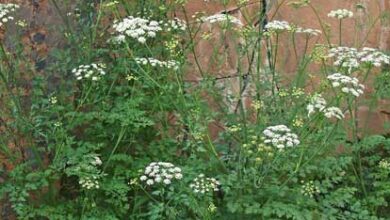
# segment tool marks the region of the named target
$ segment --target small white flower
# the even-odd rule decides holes
[[[143,175],[143,176],[140,177],[140,180],[143,181],[147,180],[147,177]]]
[[[146,42],[146,38],[144,37],[139,37],[137,40],[138,42],[144,44]]]
[[[164,179],[163,183],[164,181],[164,184],[168,185],[171,184],[171,180],[169,179]]]
[[[153,185],[154,183],[155,182],[151,179],[148,179],[146,182],[147,185]]]
[[[91,162],[94,166],[98,166],[102,165],[102,161],[101,160],[98,156],[94,156],[94,158],[92,159],[95,159]]]
[[[155,180],[156,183],[160,183],[162,180],[162,179],[159,175],[157,176],[156,176],[154,180]]]

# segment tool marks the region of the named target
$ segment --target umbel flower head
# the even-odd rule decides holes
[[[13,4],[9,3],[11,4],[0,4],[0,28],[4,24],[11,20],[14,20],[14,17],[9,15],[9,14],[13,12],[20,7],[18,6],[20,5]]]
[[[361,63],[366,63],[371,64],[377,67],[379,67],[383,64],[385,64],[389,65],[390,63],[390,56],[389,56],[378,50],[373,48],[364,47],[361,51],[357,53],[357,56]]]
[[[364,47],[359,52],[356,48],[342,47],[330,48],[329,52],[328,57],[334,57],[335,59],[334,65],[349,68],[357,68],[364,63],[373,65],[379,68],[383,64],[390,64],[390,56],[389,56],[378,50],[373,48]]]
[[[353,12],[346,9],[340,9],[336,10],[332,10],[328,15],[328,17],[330,17],[340,19],[350,18],[353,17]]]
[[[277,126],[273,126],[267,127],[263,132],[264,138],[264,143],[266,144],[270,144],[274,147],[279,148],[277,149],[281,150],[287,147],[292,147],[296,146],[300,144],[300,142],[297,135],[291,132],[291,131],[287,126],[283,125],[275,125]]]
[[[72,158],[67,162],[67,166],[65,171],[69,176],[74,175],[79,176],[79,183],[82,188],[87,190],[96,189],[100,189],[100,180],[105,174],[98,168],[103,164],[98,154],[90,153],[92,154],[86,154],[79,158]]]
[[[340,66],[345,67],[350,69],[353,68],[358,68],[360,64],[357,54],[358,54],[358,52],[356,48],[342,47],[334,47],[336,48],[331,48],[329,51],[328,57],[334,57],[335,59],[334,65],[336,66]]]
[[[159,67],[164,68],[177,70],[179,68],[179,64],[177,61],[173,60],[165,61],[161,61],[154,58],[141,58],[138,57],[134,58],[137,63],[137,64],[142,65],[150,65],[153,67]]]
[[[291,30],[291,26],[290,25],[287,21],[283,21],[273,20],[265,25],[265,30],[266,28],[267,32],[278,32],[287,31]]]
[[[323,112],[325,116],[325,117],[330,118],[335,118],[340,119],[340,120],[344,118],[344,115],[341,109],[337,107],[329,107],[325,109],[324,108]]]
[[[156,37],[158,32],[165,31],[182,31],[186,30],[187,26],[185,22],[179,19],[175,18],[166,22],[162,21],[150,20],[149,18],[145,18],[129,16],[125,18],[120,22],[115,22],[113,26],[118,35],[111,39],[114,43],[121,43],[126,41],[126,38],[131,38],[137,41],[142,44],[146,43],[148,39]]]
[[[307,106],[308,116],[312,115],[313,114],[318,111],[318,112],[322,112],[326,107],[327,103],[325,99],[319,94],[315,94],[311,99],[310,102]]]
[[[323,113],[326,118],[332,118],[343,119],[344,117],[344,115],[341,109],[337,107],[326,107],[327,103],[325,99],[319,94],[315,94],[311,99],[310,102],[307,107],[308,115],[308,117],[317,112],[319,112]]]
[[[297,33],[306,34],[308,36],[317,36],[321,34],[323,32],[319,31],[321,30],[308,28],[306,29],[301,27],[297,27],[295,31]]]
[[[81,65],[76,68],[73,69],[72,72],[75,76],[77,80],[89,80],[96,81],[100,80],[101,76],[103,76],[107,73],[104,71],[105,65],[92,63],[93,64],[85,65]]]
[[[319,194],[321,192],[318,186],[315,185],[314,181],[311,181],[307,182],[301,181],[302,184],[301,189],[301,193],[306,196],[313,197],[315,196],[313,195]]]
[[[242,22],[237,18],[228,14],[217,14],[210,16],[206,17],[202,17],[197,20],[200,22],[208,22],[212,24],[215,23],[222,22],[227,23],[231,23],[239,26],[243,26]]]
[[[353,96],[358,97],[364,93],[363,91],[365,87],[363,86],[365,85],[360,84],[358,79],[354,77],[350,77],[342,74],[340,73],[335,73],[327,77],[331,82],[332,86],[335,88],[341,87],[341,91],[344,93],[348,94],[352,94]]]
[[[148,185],[162,184],[167,185],[171,184],[174,179],[178,180],[182,179],[182,175],[181,170],[179,167],[175,167],[172,163],[166,162],[152,162],[145,168],[144,173],[140,178],[141,181],[146,183]]]
[[[195,178],[190,185],[190,187],[193,191],[195,193],[204,194],[209,192],[218,191],[220,191],[219,190],[220,183],[214,178],[209,178],[204,176],[206,175],[202,174],[199,174],[198,177]]]
[[[126,37],[132,38],[136,40],[140,43],[144,44],[148,38],[154,38],[158,32],[162,30],[161,25],[157,21],[144,18],[130,16],[125,18],[120,22],[115,22],[113,27],[118,34],[113,40],[113,41],[118,43],[126,41]]]
[[[162,27],[163,27],[168,31],[185,31],[187,29],[187,25],[186,22],[177,18],[175,18],[166,22],[161,21],[159,22]]]

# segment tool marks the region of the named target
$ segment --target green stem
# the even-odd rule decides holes
[[[342,19],[340,19],[339,22],[339,45],[341,48],[342,44]]]
[[[110,155],[107,160],[103,169],[103,173],[105,171],[109,164],[113,155],[114,155],[120,143],[123,138],[126,131],[127,130],[126,127],[122,126],[121,129],[121,131],[119,133],[118,138],[114,147],[110,154]]]

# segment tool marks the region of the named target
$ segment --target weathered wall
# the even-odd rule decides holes
[[[294,7],[291,3],[298,2],[294,0],[250,1],[244,5],[240,5],[231,1],[230,5],[222,5],[216,1],[207,1],[189,0],[186,6],[187,19],[199,11],[209,15],[221,13],[227,13],[240,19],[245,24],[249,21],[258,20],[265,2],[268,20],[285,20],[293,24],[306,28],[320,29],[324,32],[323,28],[329,28],[329,34],[330,42],[327,42],[324,34],[309,40],[309,51],[317,44],[338,44],[338,19],[328,18],[327,14],[332,10],[343,8],[354,11],[354,18],[343,20],[342,39],[344,46],[357,47],[367,46],[380,49],[384,51],[390,50],[390,21],[389,17],[390,7],[390,0],[311,0],[313,8],[308,6],[299,8]],[[224,93],[236,98],[231,103],[231,109],[237,109],[237,105],[242,101],[248,105],[251,100],[244,96],[250,94],[254,78],[246,75],[244,70],[245,79],[238,75],[238,69],[242,70],[249,67],[245,60],[240,60],[236,49],[242,40],[230,32],[225,33],[215,24],[203,24],[198,35],[208,32],[211,37],[207,39],[197,38],[197,44],[194,54],[201,58],[194,62],[194,56],[190,56],[193,66],[188,70],[187,78],[190,82],[203,79],[197,66],[203,67],[202,72],[208,73],[225,86]],[[385,133],[390,132],[383,127],[384,122],[390,122],[390,100],[379,100],[372,109],[367,106],[360,107],[358,114],[361,125],[367,125],[369,133]],[[290,36],[284,35],[280,39],[278,54],[278,69],[283,75],[285,83],[296,75],[297,63]],[[297,36],[296,42],[297,58],[302,57],[305,49],[306,40],[303,36]],[[311,82],[318,84],[320,80],[320,74],[315,74],[319,66],[311,65]],[[374,72],[367,81],[366,98],[372,93],[372,82],[375,75]],[[225,61],[217,65],[214,60],[215,54],[221,59]],[[178,16],[186,17],[178,12]],[[319,20],[323,22],[321,27]],[[307,85],[309,91],[311,85]],[[244,83],[245,91],[242,89]]]

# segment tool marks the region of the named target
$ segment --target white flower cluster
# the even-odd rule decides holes
[[[346,9],[337,9],[339,10],[334,10],[330,11],[330,14],[329,12],[328,17],[330,17],[340,19],[350,18],[353,17],[353,12]]]
[[[81,177],[79,181],[79,183],[81,186],[81,187],[89,190],[92,189],[99,189],[100,187],[98,179],[100,177],[96,176],[91,176],[93,177]]]
[[[361,51],[357,53],[357,56],[361,62],[371,64],[377,67],[379,67],[383,64],[390,64],[390,56],[389,56],[378,50],[373,48],[364,47]]]
[[[319,194],[321,192],[319,188],[319,187],[314,184],[314,181],[310,181],[306,183],[304,181],[300,182],[302,183],[301,193],[306,196],[312,197],[316,194]]]
[[[339,66],[351,68],[358,68],[361,63],[366,63],[371,64],[379,68],[382,64],[390,64],[390,56],[389,56],[378,50],[373,48],[368,48],[366,47],[359,51],[355,48],[343,47],[330,48],[329,52],[328,57],[334,57],[335,59],[334,65]]]
[[[308,115],[309,117],[316,112],[321,112],[328,118],[332,118],[334,117],[338,119],[343,119],[344,117],[344,115],[341,109],[337,107],[326,107],[327,103],[325,99],[319,94],[315,94],[317,95],[313,96],[310,102],[307,107]]]
[[[104,70],[104,65],[102,64],[97,64],[93,63],[89,65],[81,65],[76,68],[73,69],[72,72],[76,77],[77,80],[87,79],[91,79],[92,81],[96,81],[100,80],[100,77],[105,75],[106,73]]]
[[[326,107],[327,103],[325,99],[319,94],[315,94],[311,99],[310,102],[307,106],[308,116],[312,115],[313,114],[318,111],[318,112],[322,112]]]
[[[300,27],[298,27],[295,31],[296,33],[300,33],[305,34],[311,36],[317,36],[321,34],[322,32],[320,30],[316,29],[307,28],[307,29]]]
[[[142,58],[136,57],[138,58],[134,58],[137,63],[141,65],[150,65],[153,67],[159,67],[164,68],[177,70],[179,68],[179,64],[177,61],[173,60],[165,61],[161,61],[154,58]]]
[[[213,178],[204,177],[206,176],[203,174],[199,174],[198,177],[195,178],[190,185],[190,187],[193,191],[194,193],[198,193],[203,194],[214,191],[219,191],[220,182]]]
[[[91,161],[91,164],[95,166],[99,166],[102,165],[102,162],[99,156],[94,156],[93,159],[95,160]]]
[[[358,52],[356,48],[342,47],[334,47],[336,48],[331,48],[329,51],[328,57],[334,57],[335,59],[334,65],[336,66],[340,66],[348,68],[357,68],[359,67]]]
[[[269,32],[276,32],[287,31],[291,30],[291,28],[290,24],[286,21],[283,21],[275,20],[270,22],[265,25],[265,29]]]
[[[164,23],[163,21],[160,21],[160,24],[165,27],[167,31],[173,31],[171,30],[181,31],[185,31],[187,28],[186,22],[177,18],[175,18],[173,19],[168,21]]]
[[[325,117],[329,118],[333,118],[334,117],[341,120],[342,119],[344,118],[344,115],[341,109],[337,107],[329,107],[325,109],[324,108],[323,112],[325,116]]]
[[[233,16],[226,14],[217,14],[210,16],[206,17],[202,17],[197,20],[200,22],[208,22],[212,24],[214,23],[221,22],[227,22],[238,25],[239,26],[243,26],[242,22],[237,18]]]
[[[179,167],[175,167],[172,163],[164,162],[152,162],[145,168],[144,173],[140,178],[141,181],[146,182],[147,185],[152,185],[160,183],[164,183],[166,185],[172,184],[171,183],[173,179],[178,179],[176,180],[182,179],[182,175],[181,170]]]
[[[100,185],[99,186],[99,181],[100,175],[99,175],[91,173],[87,176],[81,176],[79,182],[82,188],[88,189],[99,189]],[[87,156],[84,158],[88,158],[90,164],[94,167],[101,166],[102,164],[102,162],[99,156],[95,154],[91,155],[85,155]],[[84,167],[90,169],[95,169],[93,168],[88,166]]]
[[[264,143],[269,144],[281,150],[285,148],[286,147],[292,147],[296,146],[300,144],[300,142],[297,135],[291,132],[291,131],[287,126],[283,125],[278,125],[274,126],[271,126],[266,128],[263,132],[263,133],[265,137]]]
[[[126,37],[126,36],[132,38],[136,40],[140,43],[145,43],[148,38],[154,38],[158,32],[162,30],[161,26],[160,26],[159,22],[152,20],[151,21],[147,19],[138,17],[137,17],[130,16],[125,18],[120,22],[115,22],[113,26],[113,27],[117,33],[118,31],[119,35],[115,37],[114,37],[113,41],[118,43],[123,42],[125,41]]]
[[[20,5],[13,4],[9,3],[11,4],[0,4],[0,28],[4,24],[11,20],[14,20],[14,17],[10,16],[9,14],[13,12],[20,7],[18,6]]]
[[[335,73],[327,77],[331,82],[333,87],[335,88],[337,87],[341,87],[341,91],[344,93],[348,94],[352,94],[353,96],[358,97],[364,93],[363,91],[365,87],[363,86],[365,85],[360,84],[358,79],[354,77],[350,77],[342,74],[340,73]]]
[[[385,159],[382,159],[379,163],[379,167],[386,170],[390,170],[390,162]]]

